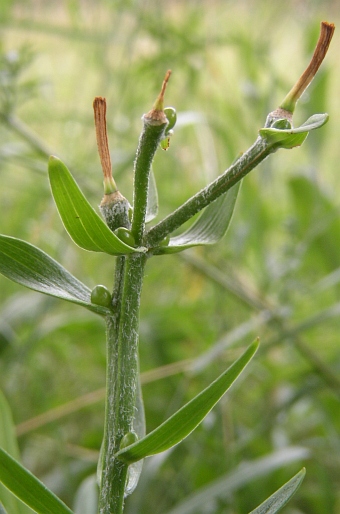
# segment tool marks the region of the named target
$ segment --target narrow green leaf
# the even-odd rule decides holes
[[[126,463],[130,464],[146,457],[166,450],[177,444],[189,435],[202,421],[208,413],[229,388],[254,355],[258,347],[258,343],[256,340],[238,360],[205,389],[157,428],[146,436],[135,443],[117,452],[116,457]]]
[[[82,248],[89,251],[102,252],[114,255],[120,255],[143,251],[129,246],[119,239],[108,227],[101,217],[96,213],[83,194],[66,166],[57,158],[52,156],[49,160],[49,176],[52,193],[60,216],[65,228],[75,243]]]
[[[306,132],[295,134],[290,131],[277,129],[273,128],[264,128],[259,131],[261,136],[267,140],[269,144],[270,144],[277,148],[291,149],[295,147],[301,146],[307,137],[309,132]]]
[[[14,494],[23,502],[39,514],[72,514],[71,510],[41,482],[18,462],[0,447],[0,481]]]
[[[91,303],[91,291],[57,262],[40,249],[22,240],[0,234],[0,273],[13,281],[36,291],[60,298],[86,307],[94,312],[104,315],[112,312],[108,309]]]
[[[202,213],[195,223],[186,231],[182,234],[171,238],[167,246],[161,246],[157,253],[174,253],[182,251],[190,247],[201,245],[211,245],[216,243],[223,238],[230,224],[234,210],[241,182],[239,182],[234,186],[230,190],[204,209]]]
[[[299,127],[292,129],[293,133],[297,133],[314,130],[318,128],[319,128],[327,123],[329,119],[329,115],[326,113],[322,113],[324,114],[317,114],[313,115],[305,122]]]
[[[165,514],[195,514],[209,504],[214,503],[220,499],[228,499],[237,491],[256,480],[262,477],[269,477],[275,470],[280,469],[294,462],[309,458],[311,452],[306,448],[302,447],[288,446],[261,457],[254,460],[241,462],[233,471],[213,481],[202,487],[184,499]]]
[[[260,129],[259,133],[261,137],[267,140],[269,144],[273,145],[275,147],[289,149],[301,145],[307,137],[309,132],[322,126],[329,120],[329,116],[326,112],[325,114],[317,114],[312,116],[304,123],[300,127],[294,128],[282,129],[270,127]]]
[[[248,514],[275,514],[280,511],[282,507],[284,507],[295,493],[301,484],[304,478],[306,473],[305,468],[304,468],[266,500],[259,506]]]
[[[4,448],[14,459],[20,459],[19,452],[11,410],[6,399],[1,390],[0,391],[0,447]],[[2,503],[0,503],[0,514],[2,514],[1,504],[3,508],[3,513],[5,507],[12,514],[32,514],[32,511],[12,494],[6,487],[0,484],[0,499]]]

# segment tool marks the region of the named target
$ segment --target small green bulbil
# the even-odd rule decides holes
[[[289,120],[285,118],[284,118],[276,120],[272,125],[271,128],[273,128],[281,130],[288,130],[292,128],[292,126]]]
[[[111,307],[112,297],[111,293],[109,291],[105,286],[101,285],[96,285],[93,289],[91,293],[91,303],[105,307]]]
[[[131,445],[136,442],[137,442],[138,438],[137,434],[135,432],[131,431],[131,432],[126,433],[123,437],[120,443],[120,450],[121,450]]]
[[[164,112],[169,123],[168,124],[166,128],[166,134],[175,126],[177,119],[177,115],[176,110],[172,107],[166,107],[164,110]]]
[[[135,241],[134,237],[130,231],[124,227],[119,227],[115,232],[116,235],[126,244],[132,247],[136,246],[135,245]]]

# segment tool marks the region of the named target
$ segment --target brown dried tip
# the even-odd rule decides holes
[[[318,70],[326,55],[335,30],[335,25],[332,23],[322,22],[319,38],[311,60],[308,66],[297,82],[288,94],[280,106],[282,108],[292,112],[294,111],[295,104],[302,94],[312,81]]]
[[[164,103],[164,96],[167,85],[171,74],[171,70],[168,70],[165,75],[160,93],[157,98],[154,104],[152,109],[148,113],[144,115],[144,119],[145,119],[150,123],[154,125],[159,125],[167,123],[167,119],[163,111]]]
[[[93,102],[94,116],[96,132],[97,145],[104,176],[104,185],[105,189],[109,189],[104,193],[111,193],[117,189],[112,176],[112,168],[107,136],[106,115],[106,99],[101,97],[96,97]]]

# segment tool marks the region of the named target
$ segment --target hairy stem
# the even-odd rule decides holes
[[[169,69],[165,76],[160,93],[157,98],[152,109],[148,113],[143,116],[143,129],[140,138],[135,161],[134,172],[134,199],[132,224],[131,231],[134,237],[137,247],[141,245],[144,236],[148,194],[149,178],[152,162],[158,146],[164,136],[165,128],[169,124],[163,109],[164,95],[171,73]]]
[[[204,208],[230,189],[234,185],[253,169],[271,153],[276,150],[265,139],[258,137],[254,144],[234,163],[221,175],[215,180],[192,197],[147,232],[143,244],[151,248],[161,242],[165,237],[183,224]]]
[[[144,116],[144,126],[139,143],[135,162],[134,179],[134,190],[133,213],[132,224],[131,231],[135,239],[137,246],[141,245],[145,227],[145,222],[147,207],[148,189],[150,172],[153,159],[160,141],[163,135],[167,122],[152,124],[152,120],[146,120]]]
[[[99,514],[119,514],[123,513],[124,495],[128,466],[115,458],[114,454],[118,451],[121,439],[127,432],[131,431],[135,413],[136,397],[136,392],[138,384],[138,335],[140,298],[146,257],[142,254],[134,254],[127,257],[122,257],[117,260],[115,287],[113,295],[113,302],[115,309],[115,314],[107,317],[107,389],[105,423],[103,446],[102,452],[103,456],[99,506]]]

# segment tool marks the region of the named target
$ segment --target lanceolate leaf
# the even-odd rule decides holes
[[[246,459],[230,472],[200,488],[188,496],[165,514],[195,514],[212,504],[216,504],[221,499],[230,499],[236,492],[241,490],[247,485],[259,480],[262,477],[270,477],[275,470],[281,469],[294,462],[304,460],[310,457],[310,451],[303,447],[287,446],[268,454],[252,460]]]
[[[167,450],[177,444],[189,435],[202,421],[208,413],[229,388],[254,355],[258,347],[257,341],[252,344],[240,358],[204,390],[198,395],[157,428],[146,436],[135,443],[117,452],[116,457],[126,463],[130,464],[148,456]]]
[[[99,314],[107,314],[111,312],[109,309],[91,303],[91,291],[57,262],[41,250],[25,241],[4,235],[0,235],[0,273],[13,281],[36,291],[60,298],[78,304],[82,305]]]
[[[6,452],[0,448],[0,481],[15,495],[23,502],[39,514],[72,514],[72,511],[41,482],[18,462],[14,459]]]
[[[50,157],[49,164],[49,176],[52,193],[61,218],[66,230],[75,243],[82,248],[89,251],[102,252],[114,255],[121,255],[141,251],[141,249],[137,249],[129,246],[119,239],[108,227],[101,217],[96,213],[83,194],[66,166],[56,157]]]
[[[234,210],[241,182],[239,182],[226,193],[220,197],[214,202],[205,208],[203,212],[197,220],[187,231],[180,235],[170,238],[169,244],[159,248],[158,253],[173,253],[182,251],[193,246],[214,244],[223,238],[230,224]]]
[[[15,432],[15,428],[12,417],[11,411],[7,401],[1,390],[0,391],[0,446],[14,458],[19,459],[19,451]],[[32,514],[32,511],[12,494],[7,488],[0,483],[0,509],[0,513],[5,512],[4,507],[12,514]],[[3,512],[1,509],[3,503]]]
[[[312,116],[303,124],[299,127],[295,128],[282,129],[270,127],[260,129],[259,134],[275,147],[289,149],[301,145],[306,138],[309,132],[322,126],[328,121],[330,115],[326,114],[317,114]]]
[[[295,493],[299,487],[304,478],[306,473],[305,468],[304,468],[298,473],[289,481],[266,500],[259,506],[248,514],[275,514],[281,510],[281,508],[285,506],[289,500]]]

